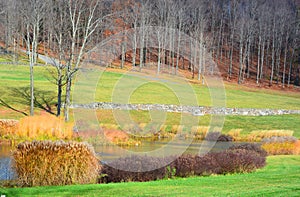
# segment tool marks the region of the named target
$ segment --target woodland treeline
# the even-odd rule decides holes
[[[61,114],[61,102],[65,103],[65,115],[67,115],[70,102],[70,96],[72,81],[86,52],[104,39],[111,35],[127,29],[143,28],[149,26],[161,26],[182,31],[198,41],[203,48],[196,55],[200,60],[198,65],[181,62],[180,51],[182,50],[179,45],[173,47],[177,50],[171,52],[163,49],[168,44],[175,45],[174,39],[180,40],[173,31],[160,32],[158,37],[160,45],[157,49],[149,48],[145,44],[148,37],[148,31],[139,31],[139,45],[133,42],[133,46],[141,46],[130,51],[126,50],[126,41],[119,44],[122,52],[119,57],[121,68],[126,63],[141,67],[147,66],[148,61],[169,64],[170,69],[175,70],[175,74],[180,69],[185,69],[191,71],[193,77],[198,76],[199,81],[203,73],[208,72],[203,64],[206,53],[210,54],[218,65],[223,77],[229,80],[235,80],[240,84],[248,80],[254,81],[258,84],[266,83],[270,86],[275,83],[284,87],[291,84],[299,85],[299,23],[299,1],[293,0],[180,0],[52,0],[45,1],[34,0],[0,0],[0,38],[6,48],[17,50],[22,47],[27,49],[32,74],[31,78],[32,94],[34,93],[33,84],[33,67],[36,63],[38,52],[54,58],[56,71],[53,75],[58,88],[58,108],[57,115]],[[66,100],[62,101],[62,90],[66,85]],[[18,58],[16,54],[13,58],[16,62]]]

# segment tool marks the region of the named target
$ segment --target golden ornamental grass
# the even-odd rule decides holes
[[[63,119],[64,118],[59,118],[54,116],[48,115],[43,115],[41,116],[25,117],[20,120],[16,134],[19,137],[27,139],[71,139],[73,135],[73,124],[71,123],[65,123]]]
[[[242,129],[231,129],[228,133],[228,135],[232,137],[234,141],[242,141],[241,133]]]
[[[293,136],[294,131],[288,130],[263,130],[259,131],[252,131],[248,136],[248,141],[257,142],[261,141],[264,138],[278,137],[282,137]]]
[[[296,154],[296,143],[294,142],[275,142],[271,143],[266,143],[262,145],[262,147],[268,154],[269,155],[291,155]]]
[[[18,121],[16,120],[5,119],[1,119],[0,122],[0,136],[3,137],[8,137],[14,135],[15,133],[18,129]]]
[[[82,184],[96,183],[101,167],[99,160],[95,154],[93,147],[86,143],[57,141],[54,142],[50,141],[34,141],[32,142],[26,142],[18,144],[13,154],[13,167],[18,176],[18,181],[21,186],[34,186],[57,185]]]
[[[300,153],[300,140],[296,139],[297,140],[288,140],[288,138],[282,138],[286,140],[285,142],[284,140],[278,141],[272,141],[272,139],[267,141],[263,142],[262,147],[269,155],[299,155]]]
[[[191,133],[196,139],[200,140],[204,140],[206,135],[207,135],[208,131],[209,131],[209,127],[205,126],[194,126],[193,128],[192,126]]]

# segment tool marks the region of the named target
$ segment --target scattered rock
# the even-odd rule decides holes
[[[176,113],[187,113],[192,114],[195,116],[202,116],[206,114],[215,115],[229,115],[252,116],[264,116],[279,115],[296,114],[300,114],[300,110],[290,110],[278,109],[274,110],[270,109],[255,109],[233,108],[219,108],[213,107],[191,106],[180,106],[174,105],[152,104],[122,104],[110,103],[100,102],[102,103],[82,104],[74,104],[70,107],[72,108],[95,109],[109,109],[118,110],[149,111],[160,111]]]

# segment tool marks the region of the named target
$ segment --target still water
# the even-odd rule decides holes
[[[124,156],[128,156],[132,154],[138,154],[154,156],[166,156],[170,155],[191,154],[199,154],[199,151],[203,150],[207,148],[212,152],[224,150],[228,148],[234,144],[241,144],[239,143],[225,142],[221,142],[213,143],[209,145],[203,143],[203,142],[183,143],[160,141],[150,142],[145,140],[140,146],[125,147],[113,146],[94,146],[95,152],[101,157],[101,161],[107,161]],[[0,180],[6,180],[13,179],[14,174],[11,168],[11,154],[13,150],[13,147],[6,145],[0,145]]]

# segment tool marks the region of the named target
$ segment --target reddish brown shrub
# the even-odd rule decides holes
[[[205,138],[206,140],[210,141],[225,142],[229,142],[233,141],[233,139],[230,135],[226,135],[222,134],[219,132],[208,132]]]
[[[101,178],[99,179],[99,183],[122,182],[143,182],[161,179],[165,178],[170,176],[170,168],[167,167],[167,164],[171,161],[171,157],[167,158],[150,157],[144,156],[133,156],[129,157],[121,158],[104,164],[101,173]],[[126,166],[126,170],[121,170],[125,168]]]
[[[218,174],[239,173],[251,172],[257,169],[257,168],[261,168],[265,166],[266,162],[266,157],[260,156],[257,152],[249,150],[241,149],[237,149],[233,150],[228,150],[221,152],[217,153],[214,155],[217,162],[220,167],[218,173],[217,171]]]
[[[234,145],[229,148],[231,150],[236,150],[240,149],[245,150],[253,151],[260,155],[260,156],[265,157],[267,156],[267,152],[260,146],[262,145],[251,143],[246,143],[244,144],[238,145]]]
[[[121,158],[103,165],[102,174],[102,178],[98,181],[101,183],[117,182],[140,181],[147,181],[161,179],[174,176],[181,177],[185,177],[197,175],[198,176],[204,176],[214,174],[242,173],[247,172],[251,172],[266,165],[266,152],[257,145],[246,144],[232,147],[228,150],[214,153],[210,153],[203,156],[193,155],[183,155],[176,158],[175,157],[161,158],[136,156]],[[118,170],[123,168],[127,165],[127,170]],[[154,169],[156,170],[147,171],[147,169]],[[174,161],[171,164],[170,161]]]

